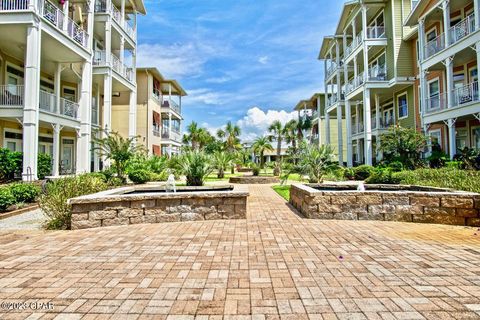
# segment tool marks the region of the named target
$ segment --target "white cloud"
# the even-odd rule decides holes
[[[201,88],[199,89],[194,89],[188,90],[189,95],[188,98],[188,105],[204,104],[205,105],[220,105],[226,102],[226,95],[219,92],[210,91],[212,90],[205,88]]]
[[[259,63],[264,64],[264,65],[268,63],[269,59],[269,57],[267,56],[263,56],[259,58],[258,61]]]
[[[227,82],[231,80],[231,78],[226,76],[222,76],[224,77],[217,77],[209,78],[205,80],[207,83],[220,84]]]
[[[273,122],[277,120],[284,124],[293,119],[297,119],[297,112],[289,112],[282,110],[281,111],[275,110],[267,110],[266,112],[257,107],[253,107],[248,110],[246,115],[241,119],[237,121],[237,125],[241,128],[242,132],[242,139],[247,141],[251,141],[255,139],[260,136],[267,134],[268,128]]]

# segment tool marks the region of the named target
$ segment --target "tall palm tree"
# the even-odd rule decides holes
[[[200,128],[198,134],[198,145],[199,149],[203,150],[206,145],[214,140],[214,137],[209,133],[207,129],[203,128]]]
[[[241,133],[241,130],[239,126],[235,125],[230,121],[229,121],[226,126],[224,130],[220,128],[217,132],[218,139],[219,138],[223,140],[224,138],[225,149],[230,152],[233,152],[240,149],[241,147],[240,141],[239,137]]]
[[[201,137],[202,131],[201,132],[202,129],[198,127],[198,124],[194,121],[192,121],[187,127],[187,131],[188,133],[184,135],[183,140],[183,142],[187,143],[191,143],[192,149],[194,150],[198,150],[199,148],[199,142]]]
[[[293,119],[291,120],[285,124],[285,139],[287,143],[292,145],[293,152],[296,152],[297,148],[297,133],[298,121]]]
[[[272,151],[274,150],[268,138],[266,137],[259,137],[254,141],[253,146],[252,146],[255,153],[260,155],[260,168],[263,169],[264,167],[264,155],[265,151]]]
[[[302,141],[304,137],[304,131],[309,130],[310,130],[312,126],[312,122],[310,118],[311,117],[305,116],[304,117],[300,117],[298,120],[297,127],[297,136],[298,142]]]
[[[281,149],[282,141],[286,132],[285,128],[280,121],[276,120],[270,125],[268,129],[271,134],[269,137],[270,142],[271,141],[276,140],[277,144],[276,151],[276,164],[274,170],[274,175],[276,176],[280,175],[280,170],[281,166],[280,163]]]

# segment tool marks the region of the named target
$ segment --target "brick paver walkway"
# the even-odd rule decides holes
[[[0,233],[0,302],[52,301],[54,310],[47,314],[27,308],[22,314],[0,310],[0,318],[58,319],[95,318],[135,319],[139,318],[164,319],[296,319],[480,319],[480,232],[470,228],[386,222],[354,221],[327,221],[307,220],[298,216],[267,186],[251,186],[248,220],[180,223],[118,227],[67,232]]]

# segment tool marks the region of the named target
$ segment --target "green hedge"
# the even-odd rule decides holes
[[[0,188],[0,211],[4,211],[14,204],[34,202],[40,193],[40,188],[34,184],[26,183],[14,183],[16,184],[7,185]]]

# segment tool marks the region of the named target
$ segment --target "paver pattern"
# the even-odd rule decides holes
[[[480,232],[473,228],[372,221],[333,221],[309,220],[297,215],[270,187],[251,186],[247,219],[231,221],[205,221],[126,226],[65,232],[0,232],[0,302],[40,301],[53,303],[54,309],[46,313],[29,309],[15,312],[0,311],[0,319],[80,319],[259,319],[480,319]]]

